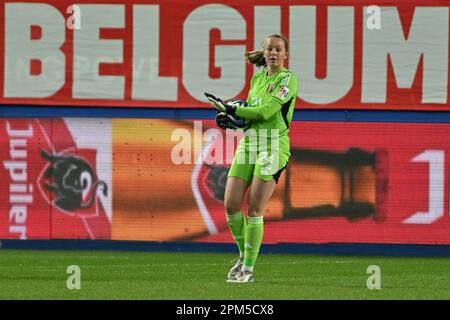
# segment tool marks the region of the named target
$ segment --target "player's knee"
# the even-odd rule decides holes
[[[250,205],[248,209],[248,215],[252,217],[254,217],[263,216],[264,210],[265,209],[259,206]]]
[[[241,209],[241,203],[238,201],[231,199],[225,199],[224,204],[227,214],[234,214],[240,211]]]

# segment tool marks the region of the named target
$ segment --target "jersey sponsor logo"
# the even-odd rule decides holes
[[[282,100],[283,100],[288,96],[289,92],[289,90],[287,86],[283,85],[281,85],[278,91],[275,95],[278,98]]]

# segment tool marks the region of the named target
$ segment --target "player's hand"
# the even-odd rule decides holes
[[[210,102],[219,112],[223,112],[229,114],[234,115],[236,110],[236,107],[228,104],[226,103],[221,99],[217,97],[210,93],[204,92],[205,95]]]
[[[204,94],[207,98],[210,103],[220,112],[226,112],[226,109],[225,104],[222,99],[219,98],[210,93],[205,92]]]

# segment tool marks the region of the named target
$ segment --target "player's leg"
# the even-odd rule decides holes
[[[254,169],[254,165],[245,160],[247,157],[248,150],[244,144],[240,143],[237,149],[233,162],[229,171],[228,176],[225,193],[224,200],[227,222],[231,232],[239,248],[240,255],[237,261],[228,274],[228,279],[234,279],[242,267],[243,263],[246,222],[245,214],[242,210],[242,202],[245,194],[251,182]]]
[[[262,241],[264,228],[263,217],[264,209],[268,201],[272,195],[276,185],[277,184],[273,178],[267,182],[258,177],[254,177],[250,190],[248,214],[249,213],[247,225],[245,233],[245,245],[243,266],[240,272],[236,275],[235,279],[230,279],[229,282],[234,282],[238,283],[247,282],[253,282],[253,269],[257,259]]]
[[[262,240],[264,225],[263,216],[266,205],[273,193],[281,173],[285,168],[289,159],[290,153],[284,149],[280,151],[279,146],[272,145],[271,148],[264,149],[259,153],[255,167],[254,176],[249,197],[248,212],[248,224],[246,232],[244,263],[243,271],[248,271],[252,272],[258,255]]]
[[[246,225],[246,220],[241,208],[242,202],[246,191],[249,185],[247,181],[241,178],[237,177],[228,177],[226,186],[225,191],[224,202],[226,213],[226,217],[228,225],[233,236],[238,246],[240,253],[240,257],[244,258],[243,257],[244,249],[245,231]]]
[[[256,262],[259,252],[263,237],[264,225],[263,214],[267,203],[271,197],[276,186],[276,182],[273,178],[267,181],[263,180],[258,177],[254,177],[248,201],[249,201],[248,218],[248,223],[246,231],[245,246],[243,271],[248,271],[253,272],[253,268]]]

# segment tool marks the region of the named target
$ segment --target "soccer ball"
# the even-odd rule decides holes
[[[219,126],[223,129],[229,128],[230,129],[244,129],[248,128],[251,124],[251,121],[247,120],[241,118],[236,115],[231,115],[224,113],[218,113],[216,117],[216,121]],[[236,106],[242,106],[249,107],[249,106],[245,100],[231,100],[227,102],[227,104]]]

